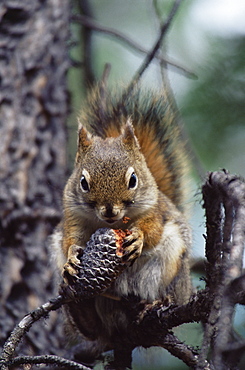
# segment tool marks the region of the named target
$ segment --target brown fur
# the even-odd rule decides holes
[[[121,297],[133,295],[150,302],[171,296],[173,301],[179,304],[186,303],[191,293],[189,266],[189,253],[191,238],[189,226],[180,210],[184,201],[184,194],[183,176],[186,172],[184,146],[181,140],[175,115],[162,97],[150,95],[141,101],[136,95],[124,101],[111,102],[112,96],[107,96],[101,107],[98,91],[92,93],[87,107],[80,118],[82,125],[78,134],[78,147],[74,170],[65,188],[63,199],[64,215],[61,227],[62,243],[59,237],[55,248],[62,256],[57,256],[57,261],[65,260],[64,268],[67,274],[76,275],[76,265],[80,261],[75,257],[78,250],[86,247],[86,243],[98,228],[110,227],[115,229],[130,230],[125,239],[128,243],[124,253],[128,260],[128,266],[106,292],[104,296],[99,296],[83,303],[81,307],[75,303],[70,304],[66,311],[71,326],[75,326],[82,336],[92,340],[96,353],[113,348],[114,338],[120,338],[120,333],[126,332],[129,321],[125,310],[120,301]],[[117,301],[108,297],[116,297]]]

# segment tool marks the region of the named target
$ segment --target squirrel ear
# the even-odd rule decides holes
[[[135,137],[134,128],[131,119],[128,119],[125,126],[124,127],[122,133],[122,140],[124,144],[129,146],[132,147],[140,147],[136,135]]]
[[[92,138],[91,134],[87,131],[85,127],[80,124],[79,126],[78,137],[78,148],[76,158],[76,162],[78,162],[82,155],[86,153],[89,147],[91,146],[92,142]]]
[[[89,147],[91,146],[92,142],[90,133],[86,130],[84,126],[81,126],[78,133],[78,149],[84,151],[82,152],[86,152]]]

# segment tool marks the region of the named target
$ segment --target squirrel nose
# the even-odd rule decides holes
[[[121,212],[120,207],[112,204],[107,203],[109,204],[103,205],[100,209],[99,214],[99,218],[100,218],[108,223],[112,223],[111,224],[119,220],[122,217],[120,216]]]
[[[113,211],[113,206],[109,204],[107,205],[106,206],[105,212],[103,212],[103,215],[104,217],[109,219],[114,217],[117,216],[118,212],[114,210]]]

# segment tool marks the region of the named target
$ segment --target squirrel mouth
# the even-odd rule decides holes
[[[110,219],[106,219],[105,222],[109,223],[107,224],[112,224],[118,221],[116,220]]]

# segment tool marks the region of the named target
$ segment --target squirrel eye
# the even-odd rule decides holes
[[[128,189],[135,189],[137,185],[137,177],[135,173],[133,172],[131,175],[130,180],[129,178]]]
[[[91,189],[89,189],[89,185],[84,175],[83,174],[80,180],[80,185],[83,192],[87,192]]]

